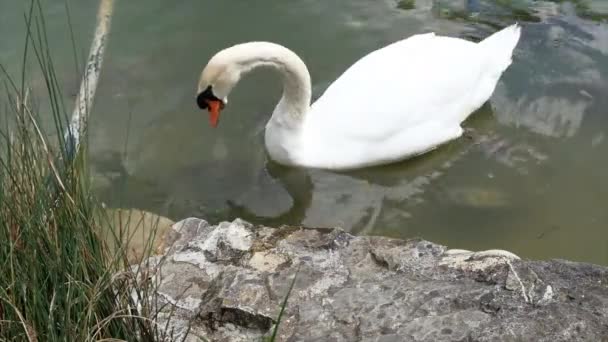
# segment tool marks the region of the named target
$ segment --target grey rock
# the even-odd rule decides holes
[[[154,297],[162,311],[156,320],[177,338],[187,341],[254,341],[271,334],[283,300],[297,271],[297,277],[279,328],[278,341],[590,341],[608,341],[608,269],[600,266],[559,260],[543,261],[522,260],[512,253],[499,250],[476,252],[448,249],[444,246],[419,239],[403,240],[369,236],[353,236],[339,229],[319,229],[288,227],[273,228],[253,225],[239,219],[213,226],[200,219],[190,218],[175,224],[165,236],[165,253],[151,264],[159,286]]]

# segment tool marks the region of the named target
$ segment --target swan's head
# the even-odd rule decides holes
[[[238,64],[229,62],[230,59],[225,56],[220,52],[211,59],[203,70],[199,80],[196,100],[199,108],[208,110],[210,123],[212,127],[216,127],[219,121],[220,112],[224,108],[228,101],[227,96],[238,81],[239,81],[241,72],[238,67]]]

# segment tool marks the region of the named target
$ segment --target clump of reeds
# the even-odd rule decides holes
[[[104,212],[100,205],[96,202],[89,186],[86,146],[78,150],[75,156],[64,139],[69,121],[58,80],[54,71],[51,50],[47,43],[45,26],[41,6],[34,0],[25,16],[27,31],[20,79],[11,76],[0,63],[0,81],[4,87],[4,102],[0,96],[0,116],[5,118],[0,129],[0,341],[88,341],[97,340],[157,341],[165,338],[153,322],[156,310],[149,296],[155,285],[146,274],[137,273],[147,268],[130,268],[127,259],[128,246],[122,228],[117,226],[110,238],[115,238],[115,248],[109,249],[102,235]],[[27,75],[38,71],[45,81],[45,94],[31,94],[26,83]],[[54,123],[46,131],[41,122]],[[28,70],[32,60],[39,70]],[[80,137],[83,144],[87,137]]]

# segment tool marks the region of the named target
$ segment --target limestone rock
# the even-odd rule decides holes
[[[443,246],[419,239],[406,241],[381,237],[353,236],[339,229],[318,229],[287,227],[275,228],[254,226],[239,219],[213,226],[200,219],[190,218],[175,224],[166,237],[168,246],[155,271],[159,285],[156,295],[159,305],[168,304],[158,319],[162,327],[167,324],[174,337],[196,342],[201,337],[211,341],[252,341],[271,334],[283,300],[298,269],[298,274],[279,328],[279,341],[602,341],[608,341],[608,269],[599,266],[565,261],[526,261],[506,251],[471,252],[462,250],[449,250]]]

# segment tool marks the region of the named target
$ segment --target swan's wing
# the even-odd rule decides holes
[[[437,36],[430,33],[415,36],[392,44],[369,54],[355,63],[327,89],[320,99],[314,103],[307,121],[307,126],[316,131],[334,135],[338,139],[354,139],[358,141],[388,139],[392,136],[430,121],[451,123],[464,120],[469,112],[482,104],[471,103],[471,99],[475,97],[476,86],[484,71],[485,57],[481,54],[477,44],[459,39]]]

